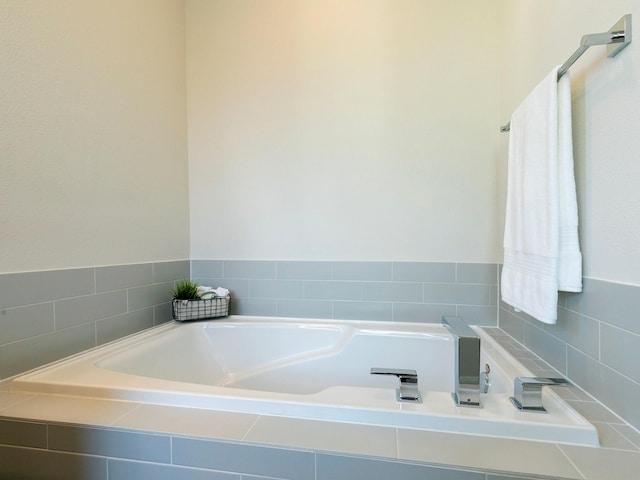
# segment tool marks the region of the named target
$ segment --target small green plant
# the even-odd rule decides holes
[[[173,291],[173,298],[180,300],[195,300],[199,299],[198,292],[198,286],[196,282],[188,281],[189,280],[177,281],[176,287]]]

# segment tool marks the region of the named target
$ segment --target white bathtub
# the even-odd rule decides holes
[[[482,408],[457,407],[451,398],[454,382],[453,340],[444,327],[430,324],[310,320],[255,317],[229,317],[223,320],[187,323],[170,323],[86,352],[15,378],[10,387],[15,390],[75,395],[221,410],[474,434],[574,444],[598,445],[597,430],[548,388],[543,392],[543,402],[549,413],[518,412],[507,399],[512,393],[514,376],[532,375],[481,329],[475,329],[481,337],[482,363],[491,365],[491,386],[488,393],[481,395]],[[394,377],[370,375],[371,367],[417,370],[423,404],[398,403],[395,396],[398,380]]]

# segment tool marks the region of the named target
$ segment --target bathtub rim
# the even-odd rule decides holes
[[[107,351],[117,344],[120,351],[135,343],[142,337],[159,334],[180,327],[186,323],[197,324],[205,323],[228,322],[244,324],[259,324],[263,322],[282,324],[314,323],[319,324],[340,325],[349,324],[361,327],[368,326],[383,331],[388,327],[398,327],[410,330],[425,331],[442,336],[451,337],[442,325],[433,323],[365,321],[361,320],[314,319],[300,318],[248,316],[235,315],[214,320],[202,320],[191,322],[168,322],[83,351],[3,380],[0,385],[13,385],[16,379],[42,373],[96,354],[103,350]],[[389,424],[370,423],[365,420],[351,418],[353,407],[349,406],[328,410],[334,414],[327,418],[310,417],[298,412],[305,409],[296,409],[296,414],[286,413],[279,411],[262,413],[250,411],[230,403],[238,400],[233,396],[229,396],[226,408],[212,408],[203,403],[184,405],[178,401],[184,395],[180,393],[171,396],[176,399],[168,403],[153,401],[144,397],[111,397],[93,393],[99,391],[91,387],[81,387],[83,394],[64,393],[65,386],[31,390],[25,384],[21,384],[14,390],[23,392],[106,399],[109,400],[192,408],[234,412],[255,413],[268,416],[279,416],[310,420],[394,427],[415,430],[428,430],[461,434],[467,433],[480,436],[526,440],[528,439],[517,434],[511,436],[502,434],[480,433],[476,431],[452,430],[444,426],[449,417],[434,427],[415,426],[405,421]],[[551,389],[543,389],[543,402],[564,405],[576,419],[579,426],[591,434],[591,439],[584,442],[576,441],[570,438],[550,439],[529,439],[533,441],[573,445],[599,446],[598,435],[594,426],[580,414],[567,404],[564,399]],[[481,337],[484,349],[489,349],[492,353],[506,359],[507,365],[517,370],[517,375],[532,376],[531,372],[502,346],[479,326],[471,326]],[[405,415],[412,405],[399,405],[398,409],[392,413],[396,415]],[[524,416],[536,416],[540,413],[520,412]],[[463,418],[464,421],[476,421],[472,418]],[[466,413],[466,407],[462,407],[463,417]],[[284,400],[283,405],[289,404]]]

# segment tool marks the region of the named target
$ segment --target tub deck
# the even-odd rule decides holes
[[[549,388],[543,394],[543,402],[549,414],[518,412],[509,401],[514,376],[532,375],[490,337],[478,329],[482,344],[482,362],[491,364],[492,379],[489,393],[481,396],[482,408],[456,407],[451,397],[453,382],[453,342],[446,330],[438,325],[367,322],[319,321],[249,317],[231,317],[217,321],[164,325],[25,374],[13,380],[11,388],[20,391],[60,394],[227,411],[455,433],[462,433],[583,445],[598,445],[597,431]],[[395,396],[396,379],[369,375],[370,367],[411,368],[417,369],[423,404],[397,403]]]

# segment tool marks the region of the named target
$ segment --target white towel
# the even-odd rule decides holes
[[[226,297],[230,292],[229,290],[223,287],[219,287],[215,289],[214,288],[213,292],[216,296],[221,297]]]
[[[516,110],[511,119],[508,172],[507,202],[504,243],[504,263],[501,281],[501,292],[503,301],[545,323],[556,324],[558,290],[580,292],[582,287],[581,257],[577,231],[578,221],[571,132],[571,110],[570,83],[567,73],[558,80],[556,66]]]
[[[207,286],[198,286],[197,294],[200,299],[205,300],[212,299],[218,297],[226,297],[230,292],[229,290],[223,287],[219,287],[215,288]]]
[[[558,81],[558,148],[559,218],[560,226],[558,273],[558,290],[568,292],[582,292],[582,257],[579,244],[578,231],[578,211],[574,170],[574,163],[572,133],[571,101],[570,80],[569,73],[565,73]]]

